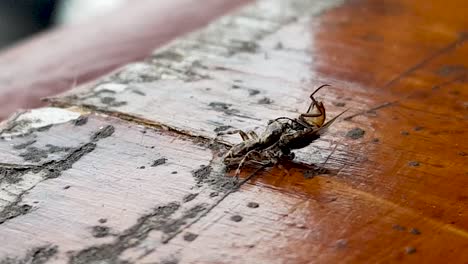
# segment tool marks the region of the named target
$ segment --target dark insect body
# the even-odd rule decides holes
[[[298,118],[279,117],[273,120],[270,120],[264,132],[259,136],[253,131],[245,132],[241,130],[236,130],[218,134],[218,135],[239,133],[243,140],[242,142],[234,146],[224,155],[223,160],[227,166],[239,165],[236,171],[236,178],[240,173],[240,169],[246,161],[262,165],[273,165],[285,159],[290,160],[294,159],[294,154],[292,150],[304,148],[319,138],[323,133],[343,112],[331,120],[325,123],[326,113],[323,103],[318,101],[314,98],[314,94],[322,88],[330,85],[322,85],[313,92],[310,96],[312,101],[305,113],[300,114]]]

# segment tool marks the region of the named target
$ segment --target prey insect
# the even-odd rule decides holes
[[[292,150],[303,148],[307,146],[320,137],[323,133],[343,112],[326,123],[326,111],[322,102],[315,99],[314,96],[320,89],[329,85],[325,84],[317,88],[310,96],[311,102],[306,112],[301,114],[296,118],[280,117],[269,121],[265,131],[259,136],[253,131],[245,132],[241,130],[235,130],[218,134],[218,135],[239,133],[243,141],[238,144],[233,146],[223,157],[223,162],[228,166],[238,165],[235,175],[237,178],[244,163],[249,162],[261,165],[272,165],[276,164],[282,160],[290,160],[294,159],[294,154]]]

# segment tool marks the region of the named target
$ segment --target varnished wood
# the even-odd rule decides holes
[[[166,262],[197,263],[390,263],[403,261],[410,263],[468,263],[468,212],[466,159],[468,151],[466,140],[467,128],[466,49],[464,29],[468,26],[462,10],[465,2],[453,1],[443,3],[415,1],[342,1],[265,0],[215,22],[206,29],[175,41],[143,61],[127,66],[117,73],[49,100],[57,107],[73,107],[66,114],[72,121],[53,122],[52,128],[22,137],[12,136],[14,120],[4,125],[1,158],[5,160],[4,166],[43,166],[53,155],[27,163],[17,146],[36,136],[34,146],[44,150],[46,141],[70,147],[71,152],[83,144],[96,144],[96,148],[77,160],[71,168],[62,169],[59,178],[49,178],[44,170],[15,175],[24,179],[19,183],[4,180],[2,216],[12,216],[0,224],[0,234],[13,242],[0,255],[21,259],[31,258],[32,252],[58,251],[49,257],[49,261],[75,263],[124,260],[137,263]],[[322,138],[298,152],[295,162],[272,168],[245,167],[241,178],[255,176],[237,189],[220,169],[219,153],[226,149],[215,142],[216,132],[233,128],[262,130],[269,119],[281,116],[296,116],[307,109],[310,92],[323,83],[332,84],[316,96],[325,103],[328,119],[349,108],[345,116],[336,122]],[[76,126],[76,111],[91,113],[86,124]],[[94,141],[95,135],[111,124],[115,133]],[[222,137],[229,146],[240,141],[239,137]],[[163,165],[151,167],[153,161],[170,156]],[[34,205],[26,213],[17,208],[25,203]],[[100,237],[102,227],[111,228],[107,236]],[[67,159],[66,152],[57,152],[56,159]],[[108,222],[99,224],[99,218],[106,218]],[[67,230],[68,240],[60,238]],[[33,238],[37,231],[42,239]],[[27,228],[35,222],[38,228]]]

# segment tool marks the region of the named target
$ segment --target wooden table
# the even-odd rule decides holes
[[[133,63],[97,80],[48,99],[50,107],[19,113],[3,124],[0,145],[0,236],[4,242],[0,250],[0,263],[382,263],[468,263],[467,89],[466,84],[468,50],[466,45],[468,22],[463,11],[468,7],[465,1],[356,1],[260,0],[215,21],[203,29],[175,40],[141,61]],[[325,104],[329,119],[349,109],[319,140],[297,152],[295,161],[271,168],[243,167],[240,181],[222,171],[220,155],[241,139],[236,136],[215,137],[218,132],[236,128],[262,131],[269,120],[279,116],[294,117],[307,109],[310,92],[323,83],[331,84],[316,96]]]

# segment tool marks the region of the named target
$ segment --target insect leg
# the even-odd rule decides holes
[[[313,97],[314,94],[324,87],[330,86],[332,85],[326,84],[319,86],[310,96],[311,99],[314,100]]]
[[[240,171],[242,167],[246,161],[249,156],[255,153],[260,154],[259,152],[255,150],[252,150],[250,151],[246,154],[245,155],[241,161],[240,162],[237,168],[235,173],[235,177],[238,178],[240,174]]]
[[[227,135],[236,134],[238,133],[241,137],[243,141],[249,140],[248,134],[241,130],[232,130],[230,131],[220,132],[217,134],[217,138],[218,136]]]
[[[251,130],[252,131],[248,131],[247,133],[250,137],[252,139],[257,140],[259,138],[255,131]]]
[[[330,86],[329,84],[325,84],[320,86],[310,95],[310,100],[311,98],[312,102],[309,106],[309,107],[307,111],[308,114],[313,107],[318,105],[318,103],[314,97],[315,93],[317,93],[321,88],[325,87]]]
[[[251,160],[250,162],[253,163],[263,166],[265,166],[271,164],[271,163],[270,161],[264,162],[259,161],[255,160]]]

